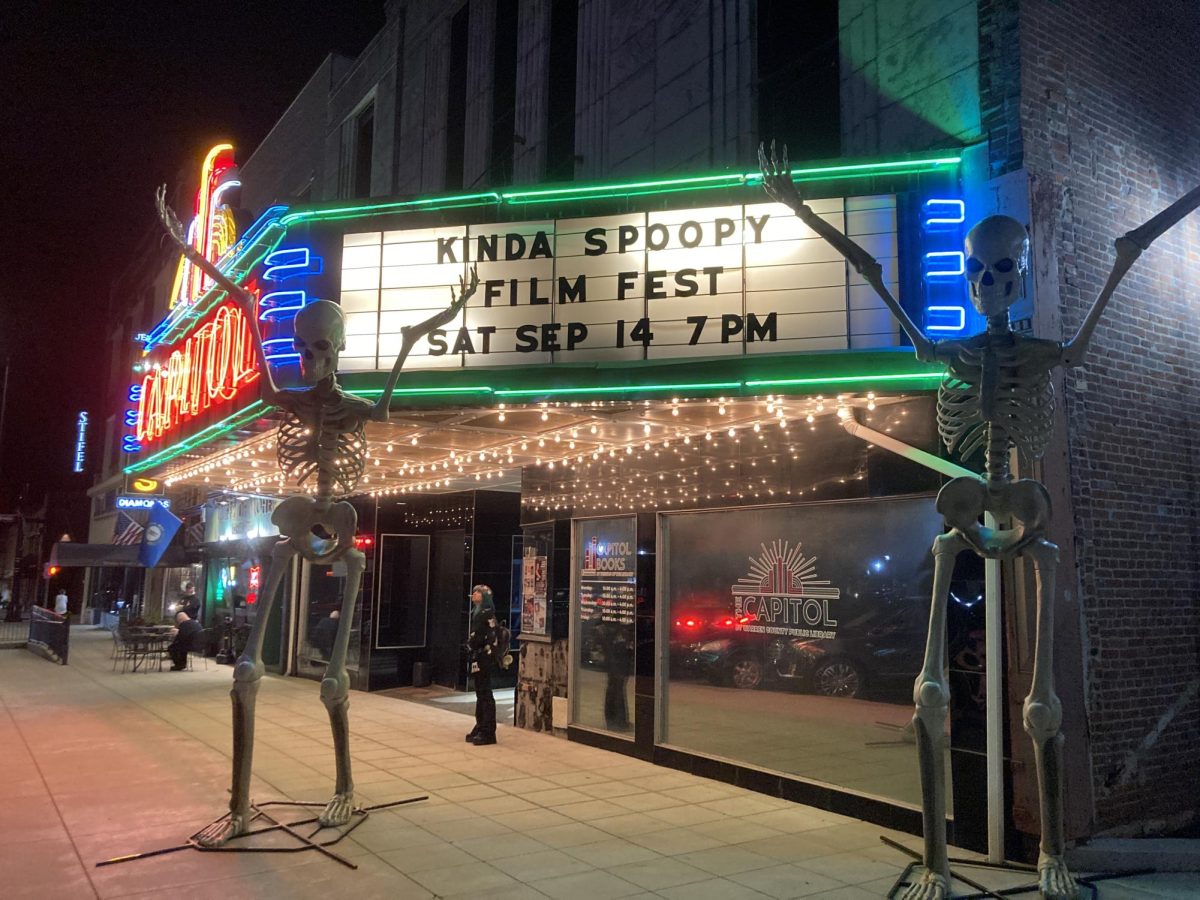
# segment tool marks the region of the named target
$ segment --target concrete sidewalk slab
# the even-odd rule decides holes
[[[878,844],[881,833],[916,848],[920,839],[553,737],[501,726],[495,747],[464,745],[463,717],[452,709],[356,692],[350,701],[357,800],[365,806],[428,793],[429,800],[377,812],[335,849],[360,867],[353,871],[315,853],[257,854],[182,852],[100,868],[94,864],[110,857],[175,845],[225,811],[231,750],[230,668],[210,666],[208,671],[113,673],[108,633],[80,628],[72,633],[71,666],[59,667],[22,650],[0,652],[0,754],[6,775],[0,809],[0,894],[8,898],[99,898],[171,896],[190,898],[454,897],[458,896],[598,898],[650,897],[711,898],[815,897],[834,900],[883,895],[906,861]],[[328,723],[314,681],[267,676],[259,693],[254,799],[324,802],[332,789],[333,759]],[[1101,885],[1103,899],[1200,896],[1200,878],[1182,874]]]

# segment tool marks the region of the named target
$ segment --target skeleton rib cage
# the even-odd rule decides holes
[[[297,485],[301,486],[316,472],[318,476],[318,495],[331,497],[335,491],[342,496],[353,493],[365,470],[366,441],[363,422],[359,420],[354,430],[343,430],[319,414],[316,426],[309,426],[292,411],[287,409],[278,429],[277,444],[277,458],[281,469],[289,475],[297,477]]]
[[[1004,452],[1009,445],[1015,445],[1026,460],[1035,461],[1043,455],[1048,443],[1053,422],[1055,399],[1049,371],[1024,376],[1002,369],[997,380],[993,409],[990,419],[984,419],[980,395],[981,373],[977,370],[960,374],[947,370],[938,392],[937,411],[938,430],[946,449],[965,457],[982,448]],[[1006,438],[1006,447],[989,448],[994,430]],[[997,474],[993,467],[999,463],[1007,474],[1007,460],[988,458],[989,473]]]

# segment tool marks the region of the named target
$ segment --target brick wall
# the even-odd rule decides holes
[[[1155,242],[1126,278],[1103,318],[1083,367],[1066,375],[1063,403],[1069,434],[1069,462],[1078,573],[1063,573],[1068,586],[1079,590],[1083,614],[1086,685],[1097,830],[1160,832],[1196,813],[1200,791],[1200,705],[1196,700],[1200,647],[1200,534],[1197,525],[1200,399],[1200,299],[1195,268],[1200,261],[1200,213]],[[1064,338],[1072,335],[1104,282],[1113,260],[1112,241],[1200,183],[1200,72],[1193,57],[1200,35],[1200,15],[1183,4],[1147,4],[1131,15],[1129,5],[1113,0],[1032,0],[1020,6],[1021,135],[997,131],[1010,160],[1018,141],[1033,193],[1054,199],[1044,210],[1035,203],[1033,229],[1047,231],[1057,265]]]

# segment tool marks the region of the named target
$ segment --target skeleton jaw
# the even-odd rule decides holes
[[[301,377],[304,384],[311,386],[316,386],[336,372],[337,357],[313,358],[307,358],[305,353],[301,351],[300,365]]]

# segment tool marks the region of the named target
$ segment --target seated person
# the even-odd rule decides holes
[[[319,652],[325,660],[330,659],[338,628],[340,611],[335,608],[327,617],[320,620],[315,627],[310,637],[310,642]]]
[[[172,660],[171,671],[178,671],[186,668],[188,652],[200,649],[199,643],[203,632],[201,625],[184,611],[176,613],[177,633],[166,649]]]

